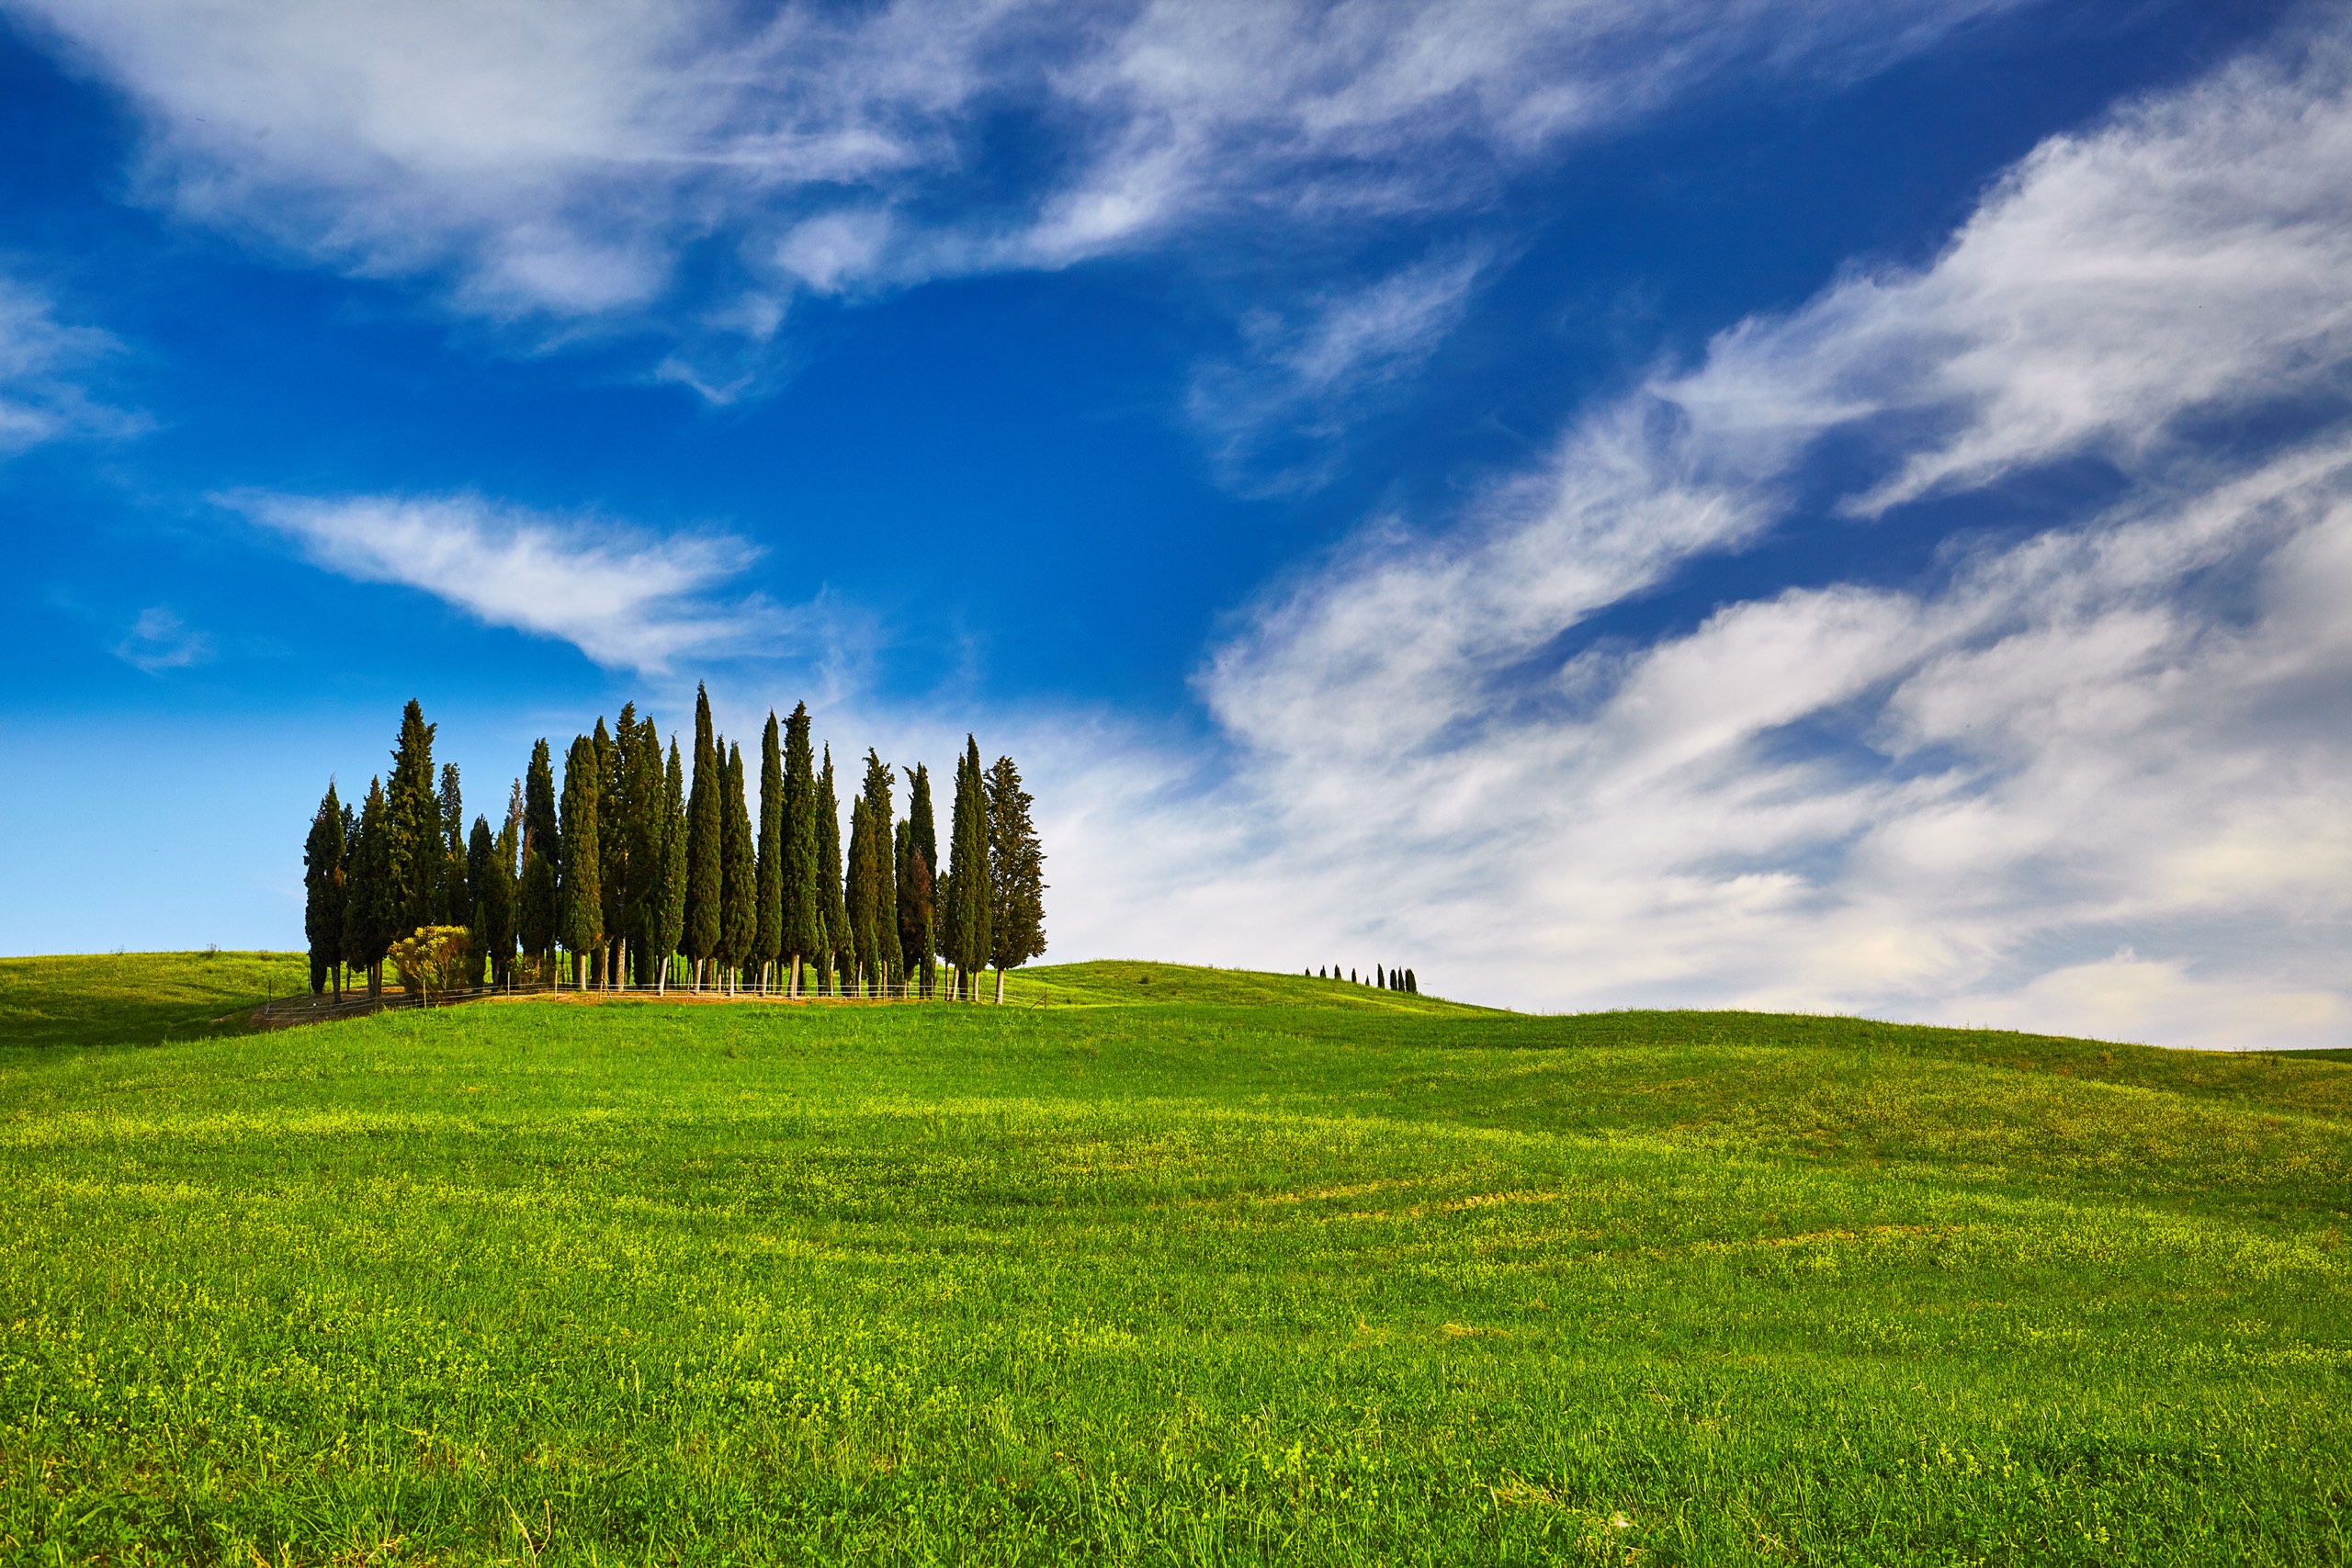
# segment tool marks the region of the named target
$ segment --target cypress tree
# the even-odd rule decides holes
[[[845,900],[850,928],[854,994],[862,994],[872,976],[875,960],[871,901],[871,814],[867,799],[861,794],[852,798],[852,828],[846,856]]]
[[[482,981],[481,964],[489,964],[489,984],[502,982],[514,950],[512,880],[500,857],[500,837],[492,834],[485,818],[478,815],[469,838],[466,868],[470,907],[469,925],[473,979]]]
[[[760,805],[756,876],[757,897],[756,931],[752,957],[761,967],[761,985],[767,985],[772,966],[782,953],[784,938],[784,865],[785,782],[779,722],[772,708],[763,736],[761,753]]]
[[[792,995],[800,995],[800,966],[804,956],[813,959],[823,949],[824,898],[820,871],[820,862],[816,780],[810,742],[810,719],[805,704],[797,705],[786,726],[784,849],[782,874],[783,951],[790,956]]]
[[[850,926],[845,905],[838,799],[829,746],[824,749],[822,767],[818,778],[816,807],[820,892],[822,902],[822,919],[818,951],[822,954],[829,985],[837,985],[850,949]]]
[[[695,962],[696,989],[701,987],[706,962],[719,951],[722,938],[723,836],[720,764],[706,689],[697,686],[692,777],[688,799],[687,870],[684,950]]]
[[[454,763],[444,763],[440,768],[437,801],[439,853],[435,889],[437,904],[434,924],[468,927],[471,913],[467,870],[468,842],[464,821],[459,771]]]
[[[724,793],[722,820],[722,948],[724,964],[739,986],[741,967],[750,960],[756,942],[758,908],[754,835],[749,811],[744,764],[740,746],[728,744],[722,777]]]
[[[356,839],[347,863],[346,894],[343,928],[345,960],[366,972],[370,998],[381,997],[381,963],[397,934],[395,928],[402,914],[401,889],[394,874],[390,802],[379,778],[373,779],[358,820]]]
[[[977,1000],[977,974],[987,964],[990,949],[991,884],[988,860],[988,834],[984,784],[976,740],[967,735],[967,754],[959,761],[953,805],[947,897],[946,955],[956,968],[956,994],[967,1000]]]
[[[616,829],[626,836],[627,896],[622,906],[623,978],[642,984],[650,979],[660,949],[663,869],[665,779],[661,738],[651,716],[632,721],[628,708],[623,709],[624,727],[616,739],[623,752],[621,773],[621,819]]]
[[[1009,756],[1001,756],[987,774],[986,784],[991,898],[989,958],[997,970],[996,1002],[1003,1002],[1004,972],[1046,951],[1042,905],[1042,850],[1032,818],[1033,797],[1023,790],[1017,768]]]
[[[405,706],[388,789],[386,823],[388,863],[397,898],[392,940],[399,940],[416,929],[442,922],[446,858],[445,839],[431,751],[436,727],[423,720],[420,703],[412,698]]]
[[[910,786],[909,840],[910,849],[920,855],[928,898],[931,932],[923,952],[910,954],[909,964],[921,966],[924,996],[930,996],[935,976],[935,958],[941,938],[939,908],[941,865],[934,819],[932,789],[927,765],[918,763],[908,774]]]
[[[665,991],[671,959],[679,950],[685,925],[688,823],[684,771],[678,745],[673,738],[668,751],[661,810],[662,840],[659,931],[652,950],[658,958],[657,985]]]
[[[517,932],[523,951],[543,966],[548,962],[560,931],[559,894],[562,862],[561,842],[549,746],[543,737],[534,746],[525,784],[521,874],[516,913]]]
[[[306,904],[305,931],[309,953],[311,994],[323,994],[331,973],[342,960],[342,916],[344,898],[344,812],[332,779],[306,839],[304,852]]]
[[[576,737],[566,759],[561,804],[561,833],[565,850],[560,884],[560,938],[578,966],[576,984],[584,990],[590,980],[592,965],[603,944],[603,908],[599,878],[602,862],[598,817],[600,771],[594,741],[587,736]]]
[[[917,980],[920,996],[930,997],[934,976],[935,921],[934,891],[931,873],[918,842],[915,824],[911,818],[898,826],[896,852],[896,908],[903,973]]]
[[[894,982],[902,967],[897,915],[897,876],[894,835],[893,771],[870,748],[862,789],[868,819],[867,858],[863,875],[872,979],[884,987]]]
[[[635,705],[629,702],[622,708],[617,733],[600,716],[591,735],[598,784],[600,925],[603,934],[601,972],[608,983],[617,975],[615,951],[626,939],[630,892],[628,860],[628,830],[625,749],[634,743]]]
[[[1409,967],[1406,970],[1405,987],[1408,993],[1419,995],[1417,976],[1414,970]]]

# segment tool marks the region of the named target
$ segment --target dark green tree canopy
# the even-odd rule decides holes
[[[729,968],[740,967],[750,958],[756,940],[757,903],[755,844],[749,811],[744,765],[740,745],[725,745],[721,778],[721,919],[720,957]]]
[[[1009,756],[999,757],[985,780],[991,893],[989,960],[1000,970],[1017,966],[1046,951],[1042,897],[1046,886],[1042,879],[1043,852],[1032,818],[1033,797],[1024,790],[1017,767]]]
[[[603,907],[599,877],[602,863],[598,800],[601,769],[593,739],[583,736],[576,738],[567,756],[561,799],[561,831],[566,849],[560,884],[559,938],[571,953],[583,957],[599,953],[604,943]]]
[[[687,805],[687,876],[683,951],[698,962],[716,956],[721,951],[723,908],[723,790],[721,768],[707,692],[698,686],[695,713],[692,774]]]
[[[342,960],[342,928],[345,880],[345,813],[332,779],[314,818],[305,843],[305,931],[309,951],[311,985],[313,995],[324,992],[331,972]]]

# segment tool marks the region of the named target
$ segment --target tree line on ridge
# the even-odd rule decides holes
[[[356,810],[329,784],[305,841],[306,922],[312,994],[344,993],[346,969],[365,975],[369,996],[379,996],[388,957],[404,971],[429,959],[465,985],[516,986],[526,968],[537,981],[583,987],[622,985],[842,996],[939,995],[942,962],[947,998],[977,1000],[982,972],[993,966],[1001,1003],[1004,971],[1044,953],[1042,852],[1018,769],[1008,756],[984,770],[971,737],[956,768],[945,875],[934,878],[939,857],[929,772],[922,763],[907,770],[908,814],[894,816],[894,772],[869,748],[844,846],[831,747],[816,761],[805,703],[781,723],[771,710],[761,744],[756,822],[741,749],[714,731],[707,693],[698,688],[691,762],[630,705],[567,748],[560,789],[548,742],[539,739],[495,829],[482,814],[466,830],[458,767],[432,763],[435,729],[413,699],[405,707],[389,779],[378,775]]]

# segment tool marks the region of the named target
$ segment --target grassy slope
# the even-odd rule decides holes
[[[1093,964],[1018,977],[1019,1007],[817,1009],[519,1002],[147,1048],[0,1054],[0,1178],[17,1210],[0,1242],[0,1560],[543,1561],[1125,1560],[1344,1562],[2343,1562],[2351,1552],[2352,1065],[1721,1012],[1530,1019],[1289,977]]]
[[[146,1044],[243,1032],[245,1013],[271,996],[285,997],[307,987],[307,960],[296,953],[223,952],[0,958],[0,1046],[104,1043]]]

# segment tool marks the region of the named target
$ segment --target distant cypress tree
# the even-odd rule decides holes
[[[399,940],[418,928],[442,923],[446,856],[442,816],[431,751],[436,727],[423,720],[420,704],[413,698],[405,706],[387,794],[386,844],[389,866],[397,898],[396,931],[390,940]]]
[[[305,930],[309,951],[311,994],[322,994],[334,971],[342,961],[342,917],[344,898],[344,811],[332,779],[306,839],[304,853],[306,902]]]
[[[898,826],[896,851],[897,874],[896,908],[903,973],[915,980],[921,996],[930,997],[934,980],[935,923],[935,895],[931,872],[917,840],[916,823],[910,818]]]
[[[603,948],[603,908],[599,876],[602,862],[598,817],[600,766],[594,742],[587,735],[576,738],[567,756],[561,800],[561,834],[565,848],[560,885],[560,937],[578,965],[576,983],[583,990],[591,981],[593,963]]]
[[[822,765],[817,780],[816,803],[819,883],[823,914],[819,945],[830,985],[838,985],[851,948],[849,921],[846,908],[841,848],[839,806],[829,745],[824,749]]]
[[[772,708],[763,731],[761,751],[760,803],[756,878],[757,893],[756,931],[752,946],[752,960],[760,965],[760,983],[763,987],[769,983],[773,965],[782,953],[784,939],[784,870],[785,778],[779,722]]]
[[[671,959],[680,949],[685,925],[688,822],[684,770],[678,746],[673,737],[669,748],[661,808],[662,838],[659,933],[652,947],[658,960],[657,984],[665,990]]]
[[[687,878],[684,950],[695,963],[695,988],[701,988],[706,963],[720,950],[722,938],[723,844],[721,766],[706,690],[698,686],[695,712],[692,777],[688,800]]]
[[[758,908],[754,835],[749,810],[744,763],[740,746],[729,744],[725,749],[722,825],[722,950],[724,965],[736,976],[751,957],[756,942]]]
[[[824,949],[823,929],[825,900],[820,875],[820,836],[814,761],[811,751],[810,719],[805,704],[798,704],[786,722],[785,736],[785,803],[782,883],[782,948],[792,964],[791,994],[799,995],[802,958],[815,959]]]
[[[1408,966],[1406,972],[1406,988],[1408,992],[1418,995],[1418,984],[1417,976],[1414,970]]]
[[[1003,1002],[1004,972],[1046,951],[1042,902],[1042,850],[1032,818],[1033,797],[1023,789],[1019,770],[1009,756],[1000,756],[985,778],[990,886],[989,961],[996,967],[996,1002]]]
[[[991,950],[991,881],[988,858],[988,834],[985,787],[976,740],[967,735],[967,755],[959,761],[952,815],[946,932],[947,956],[956,966],[958,990],[964,1000],[977,1000],[977,978]]]
[[[516,912],[517,932],[523,951],[542,965],[548,964],[560,934],[560,886],[561,874],[562,849],[549,746],[543,737],[534,746],[525,784],[521,873]]]
[[[382,962],[397,934],[395,928],[404,911],[392,862],[390,802],[379,777],[373,779],[359,818],[356,840],[347,863],[345,906],[343,925],[345,960],[367,973],[370,998],[381,996]]]
[[[1385,979],[1383,978],[1382,966],[1375,964],[1375,986],[1385,987]]]

